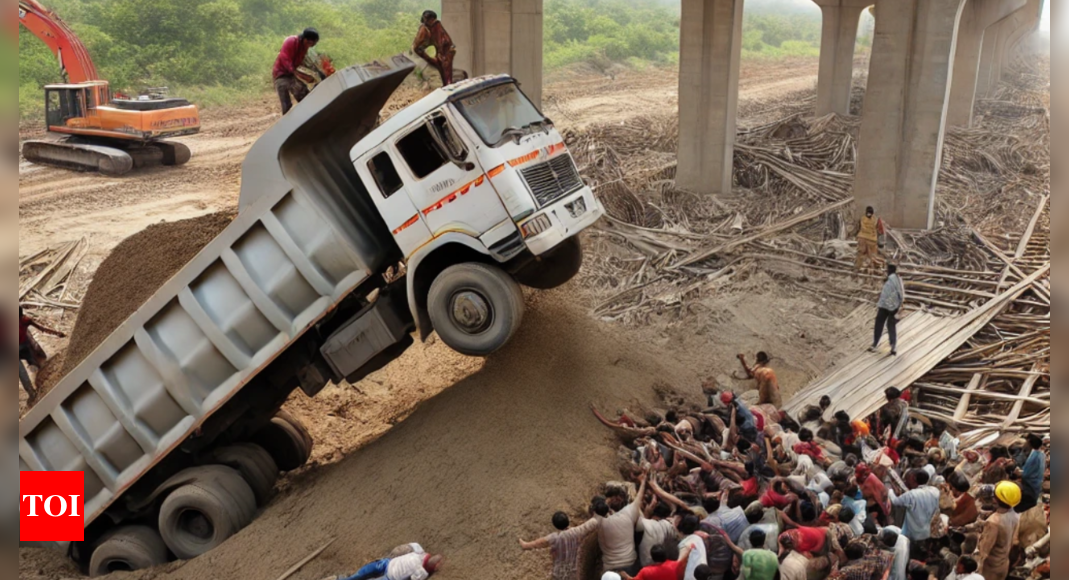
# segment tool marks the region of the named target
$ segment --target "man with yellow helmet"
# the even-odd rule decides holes
[[[1010,570],[1010,553],[1018,534],[1020,517],[1014,510],[1022,501],[1022,491],[1019,485],[1005,480],[996,486],[995,495],[998,506],[997,512],[988,519],[984,526],[979,544],[979,554],[980,572],[985,580],[1006,580]]]

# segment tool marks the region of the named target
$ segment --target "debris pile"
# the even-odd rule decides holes
[[[659,316],[675,320],[692,311],[708,296],[731,291],[731,282],[745,277],[760,263],[773,263],[805,273],[793,282],[799,290],[849,301],[872,301],[876,280],[854,288],[838,283],[853,272],[851,197],[861,119],[853,117],[806,118],[812,107],[811,92],[789,97],[760,111],[749,111],[748,128],[740,129],[735,151],[734,176],[735,190],[731,195],[701,196],[675,189],[678,120],[673,116],[639,117],[627,122],[596,126],[566,135],[586,181],[594,187],[609,215],[600,228],[590,232],[587,264],[582,281],[596,297],[595,314],[603,319],[641,324]],[[948,128],[945,158],[938,185],[938,226],[932,231],[895,230],[892,224],[884,257],[904,268],[913,306],[949,313],[965,311],[997,294],[992,289],[1004,280],[991,279],[989,265],[995,257],[978,235],[1002,247],[1024,229],[1036,203],[1049,189],[1049,114],[1042,104],[1041,90],[1027,85],[1005,85],[993,100],[981,102],[976,129]],[[808,284],[809,276],[833,277],[828,284]]]
[[[71,294],[71,279],[88,250],[89,244],[86,238],[61,244],[19,259],[19,303],[25,308],[52,308],[67,311],[77,310],[79,306],[78,302]]]

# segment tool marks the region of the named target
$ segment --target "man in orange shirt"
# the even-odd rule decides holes
[[[434,11],[428,10],[423,13],[419,31],[413,45],[413,51],[431,65],[437,69],[441,76],[443,86],[453,85],[453,62],[457,51],[450,36]],[[436,52],[435,57],[430,57],[425,50],[430,46],[434,46]]]
[[[759,405],[772,405],[778,409],[782,409],[782,397],[778,379],[773,369],[770,368],[770,356],[764,352],[758,352],[756,359],[756,364],[752,369],[748,366],[745,355],[740,354],[738,357],[744,368],[748,378],[756,380],[760,396]]]

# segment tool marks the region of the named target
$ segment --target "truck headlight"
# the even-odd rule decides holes
[[[542,214],[537,217],[529,221],[521,227],[525,239],[536,236],[552,228],[551,221],[547,214]]]

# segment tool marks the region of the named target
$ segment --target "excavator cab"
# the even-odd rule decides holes
[[[50,85],[45,87],[46,101],[46,118],[48,130],[52,131],[54,127],[62,127],[83,126],[91,110],[95,109],[100,101],[100,96],[94,85]]]

